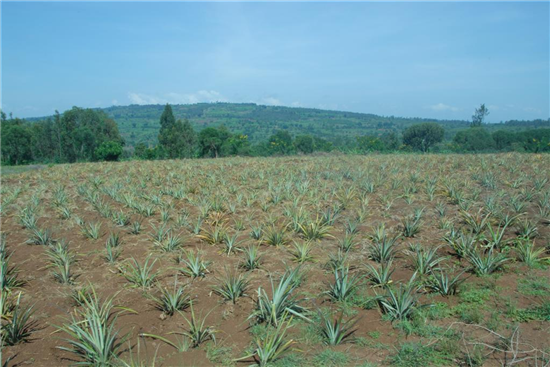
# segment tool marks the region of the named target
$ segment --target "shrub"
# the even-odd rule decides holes
[[[94,150],[95,157],[99,160],[104,161],[117,161],[122,153],[123,151],[122,145],[116,141],[108,141],[103,143]]]
[[[481,127],[476,127],[463,130],[459,130],[452,140],[458,147],[460,151],[472,151],[476,152],[495,149],[496,145],[491,135],[487,131],[487,130]]]

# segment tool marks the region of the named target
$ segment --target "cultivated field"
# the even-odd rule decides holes
[[[2,177],[2,240],[1,259],[2,359],[7,365],[60,366],[75,364],[106,366],[188,366],[221,365],[335,366],[520,365],[548,366],[550,357],[550,272],[548,265],[550,234],[550,155],[504,154],[500,155],[397,155],[343,156],[100,163],[63,165]]]

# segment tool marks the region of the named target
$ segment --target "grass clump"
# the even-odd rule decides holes
[[[344,352],[337,351],[327,348],[315,356],[312,361],[314,365],[318,366],[335,367],[342,366],[346,366],[350,363],[350,358],[348,354]]]
[[[416,367],[437,366],[446,365],[452,361],[451,356],[441,352],[434,346],[426,346],[418,342],[409,342],[407,343],[403,343],[390,358],[389,360],[392,365],[398,367]]]

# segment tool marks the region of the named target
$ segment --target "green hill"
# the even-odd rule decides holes
[[[353,139],[359,135],[381,135],[391,131],[400,132],[410,125],[425,122],[438,122],[446,129],[446,138],[450,139],[459,130],[470,126],[468,121],[419,118],[388,117],[371,114],[303,108],[258,105],[250,103],[245,104],[229,103],[200,103],[187,105],[172,105],[175,117],[181,119],[189,119],[197,131],[205,127],[224,125],[232,131],[248,135],[251,142],[257,142],[267,139],[275,130],[284,129],[294,135],[309,134],[327,139],[339,145],[344,144],[347,139]],[[164,105],[130,105],[104,108],[105,112],[117,122],[121,134],[129,146],[140,142],[156,144],[159,127],[159,121]],[[539,127],[550,127],[550,122],[543,120],[533,121],[512,121],[502,124],[487,124],[487,128],[492,131],[497,129],[516,130]]]
[[[266,139],[275,131],[279,129],[288,130],[292,135],[307,134],[322,137],[337,143],[348,138],[353,138],[358,135],[381,135],[390,131],[400,131],[412,124],[435,120],[416,118],[384,117],[371,114],[276,106],[267,106],[252,104],[214,103],[202,103],[189,105],[172,105],[175,117],[181,119],[188,118],[197,131],[208,126],[224,125],[232,131],[239,132],[249,136],[250,142],[258,142]],[[104,111],[117,122],[122,135],[130,145],[139,142],[155,143],[159,127],[158,121],[164,107],[163,105],[131,105],[105,108]],[[469,126],[467,121],[441,121],[447,128],[456,129]]]

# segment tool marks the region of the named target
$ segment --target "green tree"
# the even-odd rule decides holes
[[[366,135],[364,136],[360,136],[356,137],[357,147],[359,151],[363,153],[375,151],[383,151],[385,148],[383,141],[379,137],[375,136]]]
[[[408,146],[412,147],[413,149],[422,151],[423,152],[427,152],[432,147],[443,140],[444,134],[444,129],[438,123],[423,123],[421,124],[412,125],[403,132],[403,143]]]
[[[2,161],[6,162],[8,156],[20,163],[27,162],[64,162],[87,161],[95,159],[95,149],[105,141],[114,141],[122,146],[125,142],[120,135],[115,121],[111,119],[102,111],[74,107],[70,110],[66,111],[61,115],[56,111],[53,120],[49,119],[30,123],[24,120],[10,118],[9,121],[3,113],[2,118],[2,152],[7,155]],[[30,145],[30,158],[27,151]],[[9,131],[16,126],[15,130]]]
[[[246,156],[251,155],[251,148],[250,143],[248,140],[248,136],[243,134],[232,134],[223,144],[221,150],[223,156],[232,156],[237,155]]]
[[[384,145],[384,149],[387,150],[391,151],[396,150],[399,148],[400,144],[399,138],[397,133],[395,131],[391,131],[391,132],[384,134],[381,138],[382,141]]]
[[[160,122],[160,128],[158,136],[158,140],[161,147],[165,150],[167,154],[170,158],[174,158],[175,153],[176,154],[174,145],[175,145],[177,138],[175,134],[174,128],[176,124],[176,121],[174,116],[170,105],[167,103],[160,117],[159,124]]]
[[[142,142],[138,142],[134,147],[134,156],[140,159],[146,159],[146,151],[148,148],[146,144]]]
[[[293,144],[292,143],[292,137],[288,131],[284,130],[279,130],[269,138],[270,151],[274,154],[286,155],[292,153]]]
[[[316,151],[328,152],[332,151],[333,147],[333,143],[328,141],[325,139],[317,137],[315,137],[314,140],[314,146]]]
[[[176,120],[173,114],[172,107],[168,104],[167,103],[160,118],[161,131],[164,127],[164,129],[169,129],[175,124]]]
[[[60,162],[76,162],[77,156],[75,149],[74,132],[77,127],[75,111],[67,111],[62,115],[56,114],[56,128],[58,133],[59,145],[59,151],[58,156]]]
[[[74,162],[78,160],[86,161],[94,159],[94,150],[105,141],[115,141],[124,146],[124,141],[120,135],[116,122],[108,117],[104,112],[90,109],[85,109],[74,107],[70,110],[66,111],[60,116],[58,112],[54,117],[54,135],[57,139],[56,159],[60,162]]]
[[[21,120],[17,119],[9,121],[3,121],[2,124],[1,145],[2,161],[11,165],[17,165],[26,163],[32,159],[31,143],[32,135],[30,131],[26,128]]]
[[[105,161],[117,161],[122,153],[123,151],[122,145],[116,141],[106,141],[108,142],[103,142],[100,146],[95,149],[95,155],[98,160]]]
[[[535,129],[516,133],[521,136],[521,142],[525,151],[533,153],[548,152],[550,151],[550,129]]]
[[[54,123],[49,119],[41,123],[34,123],[30,125],[30,129],[32,136],[31,144],[32,156],[33,161],[40,161],[51,162],[55,160],[56,144],[56,137]]]
[[[512,132],[501,130],[499,130],[492,133],[492,138],[496,145],[496,149],[501,150],[509,150],[512,148],[512,144],[522,139],[516,134]]]
[[[148,147],[145,143],[141,142],[137,144],[136,145],[134,149],[134,156],[140,159],[147,160],[152,160],[156,159],[164,153],[160,152],[159,152],[161,148],[159,146],[152,148]]]
[[[453,141],[458,146],[460,150],[465,151],[472,151],[476,152],[495,149],[495,143],[492,137],[484,128],[480,127],[476,127],[460,131],[454,136]]]
[[[77,160],[82,161],[88,161],[92,159],[97,146],[99,145],[96,139],[96,136],[88,126],[79,126],[74,130],[74,134],[73,138],[75,151]]]
[[[199,140],[198,138],[200,154],[203,157],[210,157],[217,158],[220,156],[222,147],[226,140],[230,138],[231,135],[227,129],[223,126],[218,128],[208,127],[202,130],[199,134]]]
[[[194,157],[197,145],[197,135],[195,131],[190,122],[186,118],[181,125],[178,131],[180,136],[180,142],[181,149],[179,157],[184,158],[190,158]]]
[[[489,115],[489,111],[486,107],[485,104],[481,104],[479,108],[476,108],[473,115],[472,116],[472,120],[471,127],[481,127],[484,121],[485,117]]]
[[[179,120],[176,121],[172,111],[171,105],[167,104],[164,109],[159,121],[161,126],[158,137],[160,148],[157,152],[157,154],[161,154],[161,157],[167,157],[172,159],[179,158],[190,158],[194,156],[197,142],[197,136],[192,126],[188,120],[183,121]]]
[[[299,135],[295,138],[294,143],[294,145],[297,151],[298,152],[306,154],[312,154],[315,149],[315,145],[313,137],[309,135]]]

